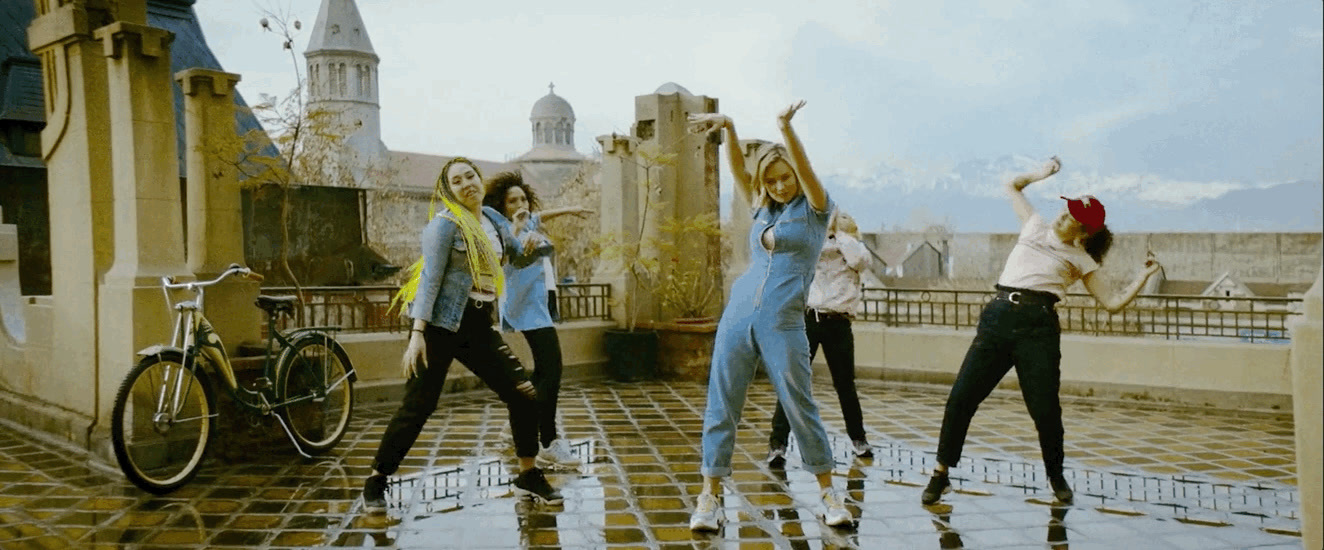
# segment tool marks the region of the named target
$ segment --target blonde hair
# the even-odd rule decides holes
[[[482,227],[480,219],[469,210],[461,206],[446,181],[446,175],[452,166],[462,163],[468,165],[481,178],[481,173],[474,163],[463,157],[455,157],[444,165],[437,179],[428,212],[428,220],[437,215],[436,204],[440,200],[447,213],[447,217],[456,223],[465,243],[467,252],[466,257],[470,274],[475,283],[485,277],[493,279],[496,294],[500,295],[504,289],[504,273],[498,256]],[[416,295],[421,278],[424,259],[421,255],[418,260],[409,267],[409,278],[393,298],[390,306],[391,310],[403,303],[412,302]]]
[[[756,149],[753,155],[755,160],[753,173],[754,187],[751,207],[757,209],[768,205],[769,196],[764,184],[764,176],[768,167],[778,160],[786,161],[788,165],[796,176],[798,186],[800,180],[793,163],[789,162],[789,153],[782,144],[770,142],[763,142]]]

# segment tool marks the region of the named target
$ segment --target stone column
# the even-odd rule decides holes
[[[95,30],[106,58],[110,121],[109,142],[114,144],[112,155],[114,256],[99,290],[100,372],[97,382],[101,395],[99,416],[107,419],[117,387],[136,359],[135,352],[151,344],[169,340],[173,319],[163,300],[160,277],[187,275],[184,253],[170,51],[173,35],[165,30],[135,23],[119,21]],[[103,453],[104,449],[94,440],[92,450]],[[97,428],[103,438],[107,426]]]
[[[213,279],[234,263],[244,264],[242,214],[240,190],[235,164],[237,158],[222,158],[223,145],[241,138],[236,132],[234,90],[240,75],[207,69],[193,68],[178,72],[174,77],[183,90],[184,98],[187,189],[186,194],[186,248],[187,268],[200,279]],[[208,289],[205,303],[207,316],[217,333],[222,335],[229,355],[234,358],[239,343],[246,341],[258,342],[261,337],[262,312],[253,305],[260,290],[258,284],[244,279],[232,278]]]
[[[1297,485],[1300,497],[1303,548],[1324,548],[1324,456],[1324,379],[1321,362],[1324,352],[1324,276],[1322,273],[1304,297],[1304,316],[1294,322],[1291,328],[1292,339],[1291,362],[1292,366],[1295,436],[1297,458]]]
[[[641,205],[637,163],[635,156],[639,141],[629,136],[612,134],[596,137],[602,148],[602,162],[599,174],[600,188],[600,226],[602,235],[618,235],[623,237],[623,242],[633,242],[639,238],[639,217]],[[612,307],[613,319],[626,324],[629,314],[629,300],[637,298],[630,278],[618,258],[604,258],[599,260],[593,277],[595,281],[605,281],[611,284],[613,300]]]
[[[41,135],[42,153],[47,172],[50,230],[52,291],[49,334],[35,334],[28,342],[51,342],[58,333],[59,367],[52,366],[52,348],[30,346],[28,368],[41,371],[42,376],[30,376],[31,386],[20,390],[75,413],[83,426],[95,417],[99,401],[108,407],[110,399],[98,395],[95,386],[85,382],[98,377],[97,279],[109,269],[113,253],[111,170],[109,136],[110,120],[106,87],[106,61],[90,31],[109,15],[102,11],[89,11],[82,2],[60,4],[38,0],[36,17],[27,29],[28,45],[42,61],[46,123]],[[55,435],[83,443],[84,434],[71,431]]]

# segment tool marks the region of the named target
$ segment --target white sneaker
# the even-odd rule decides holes
[[[823,489],[822,494],[822,499],[825,510],[824,515],[824,520],[827,525],[835,527],[841,527],[848,526],[852,523],[854,519],[850,511],[846,508],[844,496],[840,490],[834,487],[828,487]]]
[[[554,467],[569,468],[579,467],[582,461],[571,452],[570,446],[566,440],[559,438],[553,441],[550,445],[540,450],[537,456],[537,462],[540,464]]]
[[[691,515],[690,524],[691,531],[718,531],[720,528],[722,517],[720,513],[720,503],[716,496],[706,493],[701,493],[698,497],[696,509]]]

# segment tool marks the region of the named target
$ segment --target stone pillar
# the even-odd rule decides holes
[[[1295,437],[1297,457],[1297,485],[1300,496],[1300,513],[1304,548],[1324,548],[1324,456],[1324,377],[1322,371],[1321,358],[1324,353],[1324,274],[1322,273],[1304,297],[1304,316],[1294,322],[1291,328],[1292,339],[1291,362],[1292,366]]]
[[[107,140],[114,144],[112,154],[114,256],[99,289],[98,311],[100,372],[97,382],[101,396],[98,417],[107,419],[118,385],[136,360],[135,352],[151,344],[169,340],[173,314],[163,301],[160,277],[187,275],[184,254],[170,50],[173,35],[166,30],[119,20],[95,31],[107,59],[108,91],[111,124]],[[92,437],[102,442],[107,426],[102,423]],[[105,452],[98,441],[92,441],[92,451]]]
[[[201,280],[213,279],[234,263],[244,264],[242,214],[240,190],[235,163],[237,158],[221,158],[222,146],[239,138],[236,132],[234,90],[240,75],[207,69],[194,68],[181,71],[175,75],[184,95],[187,190],[186,195],[186,248],[187,268]],[[234,357],[241,341],[258,342],[261,337],[262,312],[253,305],[260,289],[257,283],[244,279],[232,278],[207,290],[206,314],[218,334],[222,335],[229,356]]]
[[[635,157],[639,141],[629,136],[611,134],[596,137],[602,149],[602,162],[599,174],[600,188],[600,226],[602,235],[621,235],[625,242],[632,242],[638,238],[640,205],[638,170]],[[629,311],[629,300],[635,296],[630,278],[618,258],[601,258],[598,263],[593,277],[595,281],[605,281],[612,285],[613,302],[611,306],[613,318],[623,323],[627,322]]]
[[[654,186],[660,190],[644,236],[671,241],[675,240],[676,235],[661,235],[656,224],[668,218],[685,219],[703,215],[719,216],[719,178],[718,155],[721,134],[705,136],[688,133],[688,114],[717,112],[717,98],[693,95],[678,87],[672,91],[663,90],[635,98],[636,120],[633,133],[641,140],[641,147],[653,155],[675,154],[674,161],[654,168],[652,179]],[[702,276],[707,280],[722,281],[720,238],[715,237],[704,241],[690,237],[677,241],[679,258],[706,258],[707,273]],[[674,318],[679,314],[657,304],[650,313],[656,321],[665,321]],[[661,275],[664,279],[676,269],[692,269],[696,266],[676,265],[663,261]],[[719,316],[724,302],[719,295],[709,307],[708,315]]]
[[[111,168],[109,140],[110,124],[106,86],[106,61],[90,30],[109,16],[103,11],[89,11],[83,2],[60,4],[38,0],[36,17],[26,30],[30,48],[42,60],[46,125],[41,134],[42,154],[47,172],[49,211],[50,231],[52,292],[49,328],[53,334],[34,335],[29,341],[50,341],[58,333],[59,367],[42,362],[27,366],[44,374],[30,377],[31,386],[20,390],[82,416],[81,422],[91,422],[100,404],[109,407],[110,399],[98,395],[96,386],[85,382],[98,377],[97,279],[109,269],[113,255]],[[83,443],[84,434],[66,433],[56,435]]]

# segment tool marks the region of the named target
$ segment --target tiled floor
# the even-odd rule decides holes
[[[562,427],[577,453],[592,460],[578,471],[549,475],[567,496],[563,507],[536,506],[512,495],[513,465],[504,408],[489,392],[447,397],[393,481],[387,516],[362,514],[358,490],[394,405],[359,406],[350,433],[330,456],[304,461],[287,448],[273,447],[242,464],[208,463],[194,483],[164,498],[146,495],[103,466],[89,466],[86,457],[0,426],[0,548],[295,548],[320,547],[479,548],[1195,548],[1299,548],[1291,416],[1187,410],[1079,399],[1064,401],[1069,476],[1078,494],[1072,507],[1051,507],[1032,425],[1016,393],[994,393],[976,416],[963,462],[952,474],[958,491],[931,508],[917,502],[931,465],[946,389],[873,384],[860,387],[867,425],[878,456],[870,461],[851,461],[831,387],[816,392],[837,453],[837,482],[847,488],[859,520],[854,530],[829,529],[817,517],[817,486],[793,456],[784,474],[762,466],[773,396],[765,381],[752,387],[725,499],[726,528],[716,535],[693,535],[686,526],[699,486],[699,438],[705,391],[698,384],[591,384],[566,387],[561,396]]]

